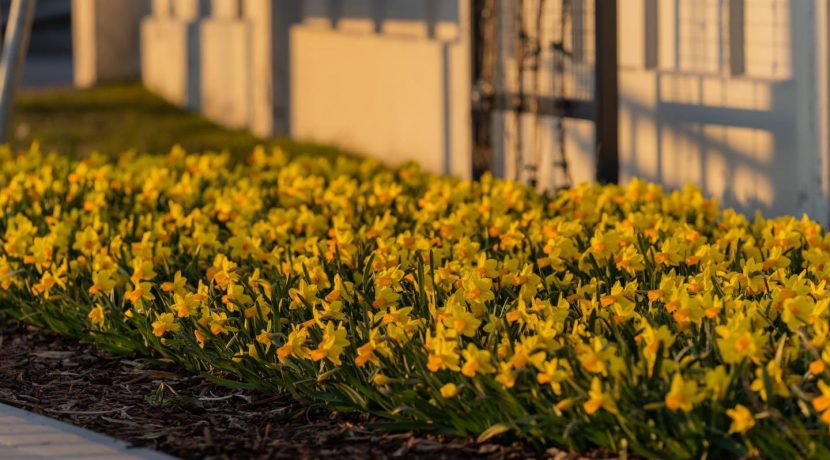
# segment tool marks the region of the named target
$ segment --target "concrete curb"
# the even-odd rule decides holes
[[[6,405],[0,404],[0,459],[31,460],[47,458],[64,460],[75,459],[88,459],[103,460],[107,459],[132,460],[173,460],[173,457],[145,448],[133,448],[127,443],[65,423]]]

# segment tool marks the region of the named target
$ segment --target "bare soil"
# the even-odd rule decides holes
[[[373,419],[359,415],[334,413],[323,408],[302,406],[288,396],[236,390],[214,384],[204,377],[183,372],[175,367],[134,356],[114,356],[88,344],[82,344],[51,332],[14,322],[0,325],[0,402],[64,421],[129,442],[134,445],[158,450],[180,458],[240,459],[357,458],[485,458],[501,459],[552,458],[563,459],[577,457],[555,449],[540,453],[521,443],[477,443],[471,439],[437,436],[427,433],[394,433],[364,427]]]

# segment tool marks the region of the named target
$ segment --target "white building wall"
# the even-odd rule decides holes
[[[153,17],[161,16],[157,10],[182,4],[177,21],[192,21],[199,32],[198,66],[194,66],[180,29],[175,38],[144,45],[144,61],[157,63],[154,71],[146,70],[145,82],[170,99],[192,107],[192,87],[199,86],[197,101],[204,114],[226,125],[253,129],[261,135],[287,134],[300,139],[329,143],[372,156],[391,164],[414,159],[430,171],[468,177],[471,171],[471,0],[211,0],[211,16],[196,18],[185,6],[199,4],[198,0],[155,0]],[[642,177],[675,188],[692,181],[727,206],[749,212],[807,214],[827,222],[830,183],[828,5],[822,0],[618,0],[619,23],[621,180]],[[594,127],[590,121],[567,119],[561,134],[553,117],[521,116],[521,154],[517,153],[518,118],[508,110],[493,116],[495,171],[500,176],[527,180],[526,163],[535,163],[540,188],[558,187],[565,182],[553,164],[563,143],[574,183],[592,180],[594,170]],[[496,85],[509,91],[517,88],[514,35],[509,28],[517,1],[497,2],[504,11]],[[570,68],[564,81],[566,92],[592,89],[592,80],[574,79]],[[590,66],[591,42],[575,44],[583,56],[575,65]],[[548,70],[541,75],[541,86],[548,92],[557,77]],[[540,0],[525,0],[526,14],[532,18]],[[554,29],[546,19],[542,43],[549,43]],[[161,75],[160,55],[169,59],[166,81]],[[600,0],[571,0],[582,9]],[[551,55],[543,52],[543,67],[549,67]],[[592,17],[586,16],[581,26],[592,27]],[[525,75],[525,89],[537,84]],[[545,8],[556,8],[559,3],[548,0]],[[198,84],[189,78],[196,69]],[[735,5],[743,5],[739,19]]]
[[[73,25],[72,29],[74,80],[77,87],[88,87],[104,83],[134,78],[140,74],[139,20],[149,11],[149,0],[72,0],[72,11]]]
[[[560,124],[556,117],[528,112],[519,115],[513,110],[497,110],[493,119],[493,167],[495,175],[521,181],[535,181],[539,190],[550,190],[593,180],[595,175],[595,129],[592,121],[576,118],[564,118]],[[562,2],[539,0],[524,0],[523,4],[523,28],[528,37],[539,37],[540,51],[538,76],[532,69],[533,59],[527,46],[521,88],[524,95],[554,98],[566,98],[590,102],[593,96],[594,75],[593,58],[593,7],[595,0],[571,0],[573,15],[567,22],[563,33],[561,28]],[[495,92],[516,96],[520,91],[516,41],[519,36],[516,18],[520,2],[516,0],[497,1],[498,18],[496,22],[496,59]],[[561,41],[572,57],[563,59],[561,73],[557,68],[551,44]],[[566,171],[557,165],[563,157],[568,166]]]
[[[176,14],[173,5],[179,0],[155,0],[152,16],[144,20],[143,33],[144,82],[147,86],[176,104],[197,109],[214,121],[233,128],[247,128],[262,136],[290,134],[293,138],[331,144],[373,156],[390,165],[415,160],[432,172],[468,177],[471,173],[470,138],[470,87],[469,0],[209,0],[183,0],[203,7],[186,8],[203,14]]]
[[[743,0],[743,8],[743,34],[730,23],[730,0],[619,0],[621,179],[641,177],[677,188],[689,182],[700,185],[706,193],[719,199],[725,205],[752,214],[756,209],[772,215],[805,213],[826,223],[828,218],[827,195],[827,103],[827,2],[807,0]],[[648,62],[646,36],[656,36],[657,62]],[[735,67],[733,57],[744,65]]]
[[[151,13],[141,21],[141,63],[142,81],[146,87],[176,105],[193,109],[199,109],[201,97],[200,54],[200,22],[209,12],[209,0],[153,0]]]
[[[284,135],[288,133],[288,96],[289,92],[287,39],[291,23],[297,21],[300,3],[293,0],[153,0],[152,14],[142,20],[142,80],[148,88],[180,106],[200,111],[215,122],[234,128],[247,128],[261,136]]]
[[[297,138],[333,144],[375,157],[390,165],[416,160],[429,171],[467,177],[471,175],[470,116],[470,25],[469,0],[344,0],[338,1],[303,1],[302,22],[291,29],[291,134]]]

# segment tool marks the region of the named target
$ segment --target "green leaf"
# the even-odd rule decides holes
[[[511,427],[504,423],[498,423],[493,425],[483,432],[477,437],[477,443],[483,443],[506,432],[511,430]]]

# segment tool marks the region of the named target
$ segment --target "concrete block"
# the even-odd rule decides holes
[[[249,127],[255,134],[265,137],[274,135],[274,94],[275,74],[276,46],[277,34],[281,32],[274,24],[276,16],[283,5],[281,1],[275,2],[271,0],[247,0],[244,5],[243,16],[250,25],[250,41],[251,45],[250,54],[251,63],[250,74],[250,114]]]
[[[159,18],[151,16],[143,20],[141,31],[142,55],[142,81],[146,87],[174,104],[193,109],[198,108],[200,99],[199,30],[198,22],[180,20],[173,18]]]
[[[234,128],[243,128],[249,126],[251,119],[251,74],[252,70],[251,49],[251,23],[243,20],[209,19],[201,22],[200,27],[201,56],[200,63],[202,80],[201,91],[201,105],[203,113],[209,118],[222,125]]]
[[[337,28],[340,30],[358,33],[374,33],[379,26],[383,2],[376,0],[342,0],[340,6],[340,17],[337,23]]]
[[[186,21],[193,21],[203,17],[207,16],[210,11],[210,5],[209,0],[175,0],[172,11],[173,16],[178,19]]]
[[[327,27],[332,27],[334,23],[334,19],[335,13],[332,7],[331,0],[305,0],[301,2],[302,6],[302,19],[304,24],[308,26]]]
[[[641,69],[646,67],[646,20],[645,8],[646,4],[645,0],[630,0],[626,3],[625,8],[619,9],[619,47],[618,60],[620,68]]]
[[[439,173],[448,171],[449,158],[446,107],[447,90],[445,79],[446,69],[443,46],[436,42],[389,38],[376,35],[353,35],[301,25],[292,29],[291,67],[293,87],[291,93],[291,119],[292,135],[298,138],[333,144],[365,153],[388,163],[419,162],[426,170]]]
[[[337,11],[332,12],[333,1],[305,2],[302,24],[291,28],[290,131],[292,136],[320,142],[332,143],[370,155],[389,163],[416,161],[429,171],[467,177],[471,175],[470,54],[469,0],[422,0],[402,1],[380,0],[339,0]],[[321,27],[319,20],[335,18],[336,28]],[[375,30],[366,34],[370,14],[375,14]],[[453,38],[446,42],[438,38],[437,24],[453,29],[442,30],[441,36]]]
[[[169,17],[173,15],[173,0],[152,0],[151,5],[151,12],[153,16],[158,17]]]
[[[472,45],[471,16],[472,6],[469,0],[456,0],[452,1],[440,0],[440,3],[448,3],[453,5],[447,18],[455,17],[457,37],[450,43],[442,43],[442,57],[446,72],[443,76],[448,97],[445,101],[444,111],[448,132],[445,139],[445,148],[449,153],[449,159],[446,163],[445,169],[446,173],[468,179],[472,171],[472,140],[471,93],[472,71],[471,67]],[[443,20],[439,25],[448,22]]]
[[[235,19],[240,17],[242,13],[242,0],[212,0],[211,7],[211,17],[218,19]]]
[[[430,15],[434,30],[433,35],[435,39],[445,41],[455,41],[462,37],[463,30],[469,20],[465,15],[470,13],[466,8],[470,8],[469,1],[467,0],[448,1],[444,0],[430,0],[433,2],[430,7]]]
[[[86,87],[105,82],[134,78],[140,75],[140,20],[149,13],[150,4],[149,0],[73,0],[72,6],[73,24],[73,54],[75,74],[75,85],[82,87]]]
[[[249,23],[251,38],[250,57],[251,61],[250,78],[250,121],[249,128],[256,134],[262,136],[284,135],[288,133],[288,108],[290,87],[289,74],[289,31],[291,26],[300,22],[302,7],[301,3],[294,0],[246,0],[243,6],[242,17]]]
[[[431,19],[433,7],[432,0],[407,0],[405,1],[386,1],[384,5],[384,17],[381,29],[384,34],[416,38],[423,38],[427,37],[431,28]]]

